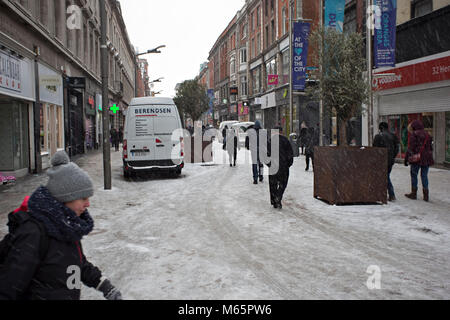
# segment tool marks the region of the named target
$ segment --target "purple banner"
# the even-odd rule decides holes
[[[293,47],[292,72],[292,80],[293,90],[297,90],[302,91],[305,89],[306,71],[307,61],[308,43],[308,39],[310,28],[310,24],[305,22],[294,22],[293,32],[292,47]]]
[[[396,0],[376,0],[375,5],[379,7],[381,12],[380,25],[374,29],[374,54],[375,66],[376,68],[383,67],[395,67],[395,58],[396,36],[396,10],[397,12]]]

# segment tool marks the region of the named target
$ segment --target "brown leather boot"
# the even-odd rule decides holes
[[[413,188],[412,186],[412,190],[411,193],[407,194],[405,194],[405,196],[411,199],[416,200],[417,198],[417,188]]]
[[[423,200],[428,202],[429,200],[429,190],[427,189],[423,189]]]

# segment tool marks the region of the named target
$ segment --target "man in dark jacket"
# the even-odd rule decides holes
[[[395,201],[396,199],[393,185],[390,178],[390,174],[392,170],[393,166],[395,162],[395,158],[399,151],[399,140],[397,136],[388,131],[388,124],[385,122],[381,122],[379,125],[380,132],[374,137],[373,146],[376,147],[383,147],[388,149],[388,183],[387,188],[389,197],[388,200],[391,201]]]
[[[306,166],[305,171],[309,171],[309,160],[311,159],[313,167],[314,167],[314,147],[319,145],[319,139],[318,135],[313,127],[311,127],[307,129],[307,133],[305,139],[305,156]]]
[[[281,134],[283,129],[280,127],[276,127],[268,142],[267,153],[270,158],[270,162],[266,165],[269,167],[269,183],[271,204],[276,208],[282,209],[281,201],[289,179],[289,169],[293,163],[293,150],[288,138]],[[277,149],[275,144],[278,144],[278,154],[271,153]]]
[[[418,177],[419,169],[421,172],[421,178],[423,190],[423,201],[429,201],[428,175],[429,167],[433,165],[434,163],[432,152],[432,138],[424,129],[423,123],[419,120],[414,120],[411,124],[411,129],[412,131],[408,143],[408,149],[405,158],[405,165],[411,164],[410,174],[411,176],[411,193],[404,195],[411,199],[417,199]],[[410,158],[415,154],[420,154],[420,160],[416,163],[411,163]]]
[[[256,120],[254,125],[250,126],[247,130],[248,133],[246,138],[245,145],[246,149],[251,151],[252,164],[253,180],[253,184],[258,184],[258,177],[260,182],[264,181],[263,180],[263,165],[260,158],[261,141],[260,140],[260,131],[262,127],[259,120]]]
[[[89,262],[83,252],[80,239],[92,231],[94,223],[92,218],[87,210],[89,206],[89,199],[93,194],[93,184],[87,173],[72,162],[64,151],[58,151],[52,159],[52,168],[48,169],[49,180],[46,186],[39,187],[22,207],[27,207],[28,212],[19,212],[14,214],[24,214],[30,217],[27,221],[19,225],[12,235],[12,245],[0,267],[0,299],[5,300],[80,300],[81,283],[101,291],[108,300],[121,300],[121,294],[111,283],[108,279],[104,278],[100,270]],[[45,255],[41,254],[41,242],[44,236],[46,240]]]

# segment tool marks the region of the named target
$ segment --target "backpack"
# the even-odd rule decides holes
[[[0,266],[2,266],[6,260],[7,257],[14,245],[15,237],[15,233],[18,228],[25,223],[29,221],[35,223],[39,227],[41,236],[39,246],[39,251],[40,261],[44,260],[48,250],[48,236],[46,230],[44,226],[41,222],[34,218],[29,215],[29,213],[22,211],[15,212],[17,213],[12,212],[8,214],[8,221],[7,225],[9,229],[9,233],[0,241]]]

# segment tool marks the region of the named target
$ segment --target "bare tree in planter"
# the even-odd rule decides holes
[[[346,134],[348,121],[353,117],[361,115],[364,111],[362,106],[368,102],[370,88],[367,79],[364,75],[366,68],[366,62],[364,54],[364,41],[360,33],[343,34],[332,29],[317,28],[310,36],[310,44],[318,51],[313,60],[313,65],[322,65],[322,72],[317,73],[316,79],[319,80],[318,85],[310,86],[306,89],[306,93],[310,96],[318,100],[323,98],[324,112],[329,113],[335,112],[339,126],[340,144],[345,145],[347,144]]]
[[[323,98],[324,112],[336,114],[339,125],[340,147],[314,147],[314,197],[323,199],[332,204],[355,203],[371,203],[378,202],[387,203],[387,152],[386,148],[360,147],[351,147],[347,146],[346,134],[348,121],[364,112],[363,105],[368,102],[370,86],[365,76],[366,66],[364,55],[364,41],[359,33],[343,34],[331,29],[318,29],[311,34],[310,43],[317,49],[316,63],[322,66],[322,72],[317,73],[318,84],[307,88],[307,94],[317,99]]]

